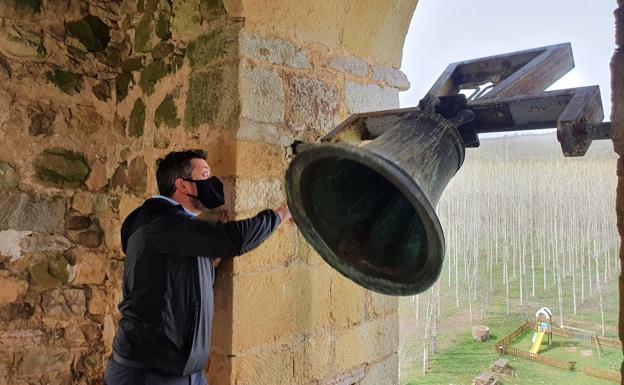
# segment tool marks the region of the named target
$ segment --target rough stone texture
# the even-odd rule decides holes
[[[225,28],[223,29],[217,29],[201,36],[189,44],[187,51],[187,55],[192,68],[197,69],[202,68],[215,62],[220,59],[235,56],[238,48],[238,28]]]
[[[65,24],[67,35],[75,38],[80,42],[85,49],[91,52],[96,52],[104,50],[110,41],[110,33],[109,28],[98,16],[88,15],[79,20],[68,22]]]
[[[156,127],[161,127],[159,126],[164,125],[170,128],[176,128],[180,123],[180,119],[178,118],[177,109],[172,95],[168,94],[163,100],[157,108],[155,112],[154,120]]]
[[[49,106],[43,105],[34,105],[29,108],[29,113],[31,120],[29,127],[29,131],[30,135],[37,136],[50,136],[54,130],[53,126],[56,116],[56,111]]]
[[[240,36],[240,49],[242,55],[252,59],[273,64],[284,65],[298,69],[310,69],[311,65],[310,61],[306,53],[291,43],[277,38],[262,38],[258,36],[254,36],[243,30]]]
[[[374,80],[382,82],[391,87],[396,88],[401,91],[409,89],[410,85],[409,81],[404,73],[398,69],[386,67],[382,68],[375,68],[373,72],[373,78]]]
[[[230,183],[225,183],[224,190],[227,205],[237,212],[244,212],[269,207],[277,207],[284,197],[281,189],[282,185],[280,179],[263,179],[259,180],[237,179],[233,185]],[[237,197],[235,202],[230,201],[231,197]]]
[[[0,270],[0,306],[15,302],[22,298],[26,293],[28,289],[28,282],[22,279],[10,276],[6,273]]]
[[[58,255],[34,264],[29,267],[29,272],[32,279],[36,284],[42,288],[47,289],[59,287],[69,282],[70,276],[69,262],[62,256]]]
[[[64,321],[65,324],[73,316],[84,316],[86,309],[86,299],[84,291],[80,289],[54,289],[46,291],[42,295],[41,305],[44,317],[60,321]]]
[[[329,67],[338,71],[343,72],[349,73],[356,76],[361,77],[365,77],[369,72],[369,64],[363,60],[353,57],[342,58],[341,56],[337,58],[332,58],[329,62]]]
[[[12,189],[14,187],[19,183],[19,176],[14,167],[10,164],[6,162],[0,162],[0,191]]]
[[[9,262],[13,262],[21,258],[22,254],[22,240],[32,235],[32,231],[18,231],[11,229],[0,231],[0,256],[10,257]]]
[[[135,102],[134,106],[131,113],[128,128],[128,135],[132,137],[138,137],[142,136],[144,131],[145,117],[145,105],[142,99],[138,98]]]
[[[63,70],[57,69],[53,71],[48,73],[47,76],[48,80],[57,87],[63,92],[69,95],[74,95],[78,93],[82,90],[83,84],[83,75]]]
[[[70,240],[63,236],[59,235],[44,233],[36,233],[24,238],[20,243],[22,251],[26,253],[61,253],[71,248],[72,244]]]
[[[240,68],[240,89],[241,111],[241,118],[264,123],[280,123],[284,121],[284,92],[281,79],[275,70],[259,66],[253,66],[247,62],[243,62]]]
[[[106,279],[106,271],[108,260],[106,256],[82,249],[75,252],[76,260],[76,274],[75,279],[71,282],[74,284],[101,284]]]
[[[22,18],[30,18],[37,15],[41,13],[42,4],[42,0],[3,0],[0,4],[0,17],[21,19]]]
[[[57,198],[48,199],[39,197],[35,197],[28,194],[15,192],[5,195],[4,199],[0,204],[0,228],[7,229],[21,230],[43,232],[59,232],[63,230],[64,226],[64,218],[66,206],[65,199]]]
[[[0,28],[0,52],[9,58],[18,59],[22,59],[41,60],[46,54],[42,41],[41,36],[32,25],[7,25]]]
[[[58,187],[79,187],[88,177],[90,169],[83,155],[79,153],[59,148],[45,149],[35,160],[35,168],[37,177],[43,182]]]
[[[338,91],[335,85],[327,83],[321,80],[308,78],[297,76],[292,76],[288,78],[289,108],[287,114],[287,123],[290,129],[297,131],[305,130],[313,132],[320,136],[325,134],[335,127],[337,120],[338,98]]]
[[[345,100],[349,114],[372,111],[399,108],[398,91],[392,88],[382,88],[373,84],[362,84],[350,81],[345,81]]]
[[[141,194],[145,193],[147,184],[147,166],[145,162],[143,157],[137,157],[130,162],[128,170],[128,180],[130,188],[137,194]]]
[[[161,79],[166,76],[169,71],[169,66],[160,60],[155,60],[149,64],[142,70],[139,82],[139,84],[144,93],[148,95],[152,94],[154,92],[154,88],[157,82]]]

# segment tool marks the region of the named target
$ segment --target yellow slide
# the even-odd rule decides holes
[[[535,342],[529,352],[535,354],[537,354],[541,345],[545,332],[540,330],[535,341]]]

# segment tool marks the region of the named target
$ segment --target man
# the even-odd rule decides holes
[[[200,149],[170,153],[158,163],[156,177],[160,194],[147,200],[126,218],[121,228],[122,248],[126,255],[123,282],[123,299],[119,306],[122,316],[113,344],[113,354],[104,375],[105,385],[205,385],[204,368],[209,356],[213,310],[213,284],[215,276],[213,258],[231,258],[251,250],[267,239],[279,224],[290,219],[290,211],[284,206],[276,210],[264,210],[251,219],[223,223],[203,221],[196,218],[197,214],[205,208],[212,209],[224,204],[222,183],[211,172],[206,160],[206,153]]]

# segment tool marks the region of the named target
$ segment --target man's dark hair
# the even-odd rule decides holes
[[[177,178],[190,178],[192,173],[192,168],[191,159],[207,159],[207,155],[205,151],[197,149],[191,149],[182,151],[168,153],[164,158],[157,161],[157,167],[156,176],[159,193],[170,198],[175,193],[175,182]]]

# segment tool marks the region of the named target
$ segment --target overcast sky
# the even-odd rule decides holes
[[[615,47],[614,38],[614,19],[613,14],[617,0],[419,0],[404,46],[402,69],[411,82],[411,89],[400,94],[401,107],[415,106],[449,63],[486,56],[565,42],[571,42],[576,66],[550,89],[557,89],[593,85],[600,85],[606,120],[610,120],[610,77],[609,62]]]

